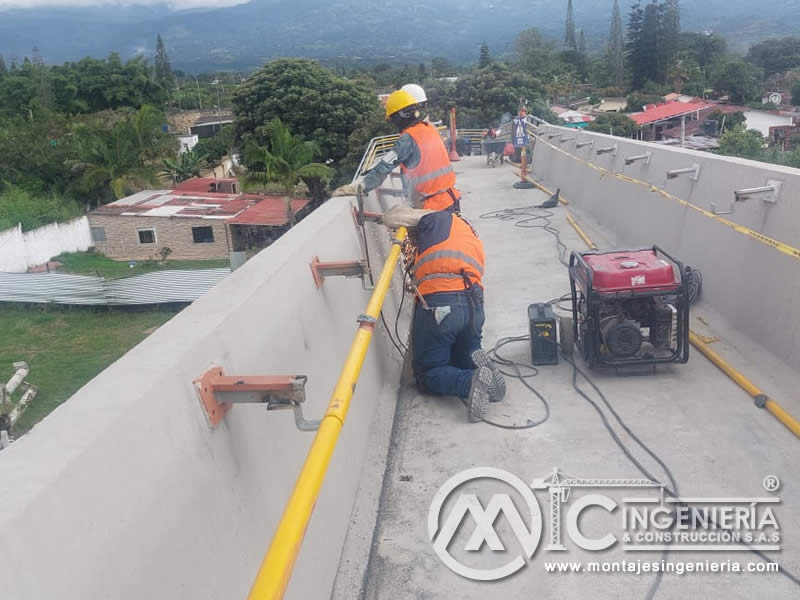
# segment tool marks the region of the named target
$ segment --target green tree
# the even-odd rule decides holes
[[[586,52],[586,43],[584,31],[583,29],[580,29],[578,46],[578,50],[581,54],[585,54]]]
[[[442,77],[452,75],[454,71],[453,67],[447,59],[442,57],[434,57],[431,61],[431,71],[433,77]]]
[[[37,195],[17,186],[8,186],[0,195],[0,231],[21,225],[24,232],[55,222],[64,221],[79,216],[81,212],[77,204],[63,199],[55,194]]]
[[[141,189],[148,184],[155,184],[157,180],[154,168],[150,166],[140,167],[138,150],[131,136],[130,127],[118,122],[106,136],[96,134],[80,143],[80,159],[69,161],[71,168],[80,175],[74,185],[78,191],[91,195],[90,201],[94,205],[123,197],[132,191]]]
[[[564,44],[567,48],[571,48],[574,50],[578,50],[573,4],[572,0],[568,0],[566,21],[565,24],[565,33]]]
[[[793,84],[791,89],[792,101],[792,105],[796,106],[800,106],[800,79]]]
[[[720,61],[727,55],[727,43],[726,39],[718,35],[708,32],[704,33],[690,32],[684,32],[679,35],[678,45],[680,50],[684,52],[697,64],[703,69]]]
[[[210,161],[218,161],[233,151],[235,146],[234,133],[234,129],[232,125],[223,125],[220,130],[218,135],[200,139],[195,147],[195,151],[202,152],[207,155]]]
[[[79,126],[74,133],[77,140],[77,158],[68,159],[66,163],[77,177],[71,186],[74,191],[89,195],[93,204],[99,204],[114,198],[118,199],[133,191],[138,191],[149,185],[157,185],[156,164],[174,151],[174,140],[162,132],[160,113],[151,107],[143,106],[140,110],[119,120],[111,128],[101,127]]]
[[[715,110],[708,115],[707,120],[716,120],[718,124],[720,134],[738,127],[740,126],[744,128],[746,123],[746,119],[744,112],[724,113],[719,110]]]
[[[680,7],[679,0],[665,0],[660,7],[660,21],[658,46],[659,64],[659,71],[662,76],[662,82],[669,77],[669,71],[676,61],[679,48],[680,24]]]
[[[7,68],[4,60],[1,54],[0,57],[0,81],[7,73]]]
[[[682,53],[675,58],[668,72],[668,79],[671,83],[676,93],[682,93],[686,84],[690,82],[694,82],[702,88],[704,83],[704,76],[699,66],[685,53]]]
[[[555,55],[555,45],[543,36],[537,28],[530,28],[519,33],[514,43],[514,49],[518,65],[526,72],[537,77],[546,78],[557,72],[563,70],[563,66],[559,62]]]
[[[730,59],[716,66],[711,77],[711,82],[715,90],[728,95],[731,102],[738,104],[744,104],[757,99],[760,92],[760,79],[758,71],[750,64],[740,59]]]
[[[576,90],[578,83],[578,78],[574,72],[564,72],[558,74],[551,78],[547,84],[547,88],[553,104],[558,104],[561,98],[565,98],[568,102],[570,95]]]
[[[419,82],[421,82],[427,79],[427,69],[425,63],[419,63],[417,71],[417,78]]]
[[[201,171],[206,165],[208,161],[208,154],[201,150],[193,149],[193,150],[180,153],[176,158],[169,157],[162,159],[163,170],[161,171],[161,175],[169,178],[175,184],[185,181],[193,177],[201,177]]]
[[[641,55],[640,59],[645,79],[661,83],[666,79],[663,67],[663,49],[661,45],[662,31],[661,9],[656,2],[653,0],[644,7],[642,26],[642,37],[640,49]],[[633,89],[638,89],[635,85]]]
[[[521,103],[527,103],[530,112],[533,105],[543,103],[546,91],[541,82],[519,69],[502,63],[494,62],[486,67],[462,76],[451,86],[442,87],[436,91],[435,96],[431,95],[429,105],[433,118],[445,119],[453,106],[457,107],[458,126],[468,128],[473,127],[482,128],[499,121],[502,114],[506,112],[516,114]]]
[[[633,89],[639,89],[648,78],[648,67],[644,59],[644,38],[643,29],[644,11],[638,1],[631,6],[628,19],[625,50],[631,73],[632,83]]]
[[[160,33],[157,36],[156,49],[154,59],[155,77],[158,83],[163,87],[169,89],[174,85],[174,76],[171,67],[166,48]]]
[[[626,115],[618,113],[604,113],[597,116],[596,120],[591,122],[587,128],[588,131],[610,134],[620,137],[633,137],[637,131],[637,126],[635,122]]]
[[[610,76],[612,85],[620,89],[624,87],[625,77],[625,43],[623,35],[622,19],[620,10],[618,0],[614,0],[609,36],[607,46],[606,59],[608,72]]]
[[[664,102],[664,97],[656,94],[648,94],[641,92],[632,92],[627,98],[627,105],[625,111],[629,113],[640,112],[644,110],[644,106],[651,104],[658,104]]]
[[[747,60],[763,70],[766,76],[800,67],[800,37],[786,37],[782,38],[772,38],[759,43],[750,48],[747,55]]]
[[[485,43],[483,43],[480,48],[480,53],[478,63],[478,68],[483,68],[491,64],[492,60],[490,54],[488,45]]]
[[[724,155],[735,156],[757,160],[763,159],[763,147],[765,142],[761,133],[755,130],[747,130],[743,124],[724,132],[719,139],[719,152]]]
[[[325,161],[331,160],[335,168],[341,168],[339,163],[349,152],[348,140],[353,131],[366,121],[370,120],[380,106],[373,90],[359,83],[340,77],[313,61],[304,59],[279,59],[267,63],[240,86],[233,97],[233,109],[236,115],[236,136],[246,144],[251,141],[263,146],[270,142],[270,124],[277,116],[297,136],[315,143],[319,149],[319,156]]]
[[[291,198],[298,183],[302,180],[312,193],[315,202],[320,202],[325,198],[320,196],[326,183],[334,176],[334,170],[324,164],[312,162],[319,149],[314,142],[303,141],[292,135],[288,128],[278,117],[270,121],[269,148],[251,143],[246,150],[246,158],[248,169],[247,184],[257,183],[262,184],[277,182],[284,188],[287,217],[290,227],[295,225],[295,215],[291,205]]]

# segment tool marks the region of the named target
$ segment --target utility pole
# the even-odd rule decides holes
[[[195,80],[197,88],[197,92],[199,105],[199,108],[202,112],[202,100],[200,92],[200,88],[198,80],[196,75],[194,75]]]

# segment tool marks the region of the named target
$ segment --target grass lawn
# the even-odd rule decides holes
[[[12,361],[28,361],[31,370],[27,380],[39,387],[39,392],[15,426],[14,434],[18,436],[25,432],[73,394],[82,386],[177,313],[177,308],[151,308],[146,310],[73,308],[43,307],[28,308],[16,305],[0,304],[0,382],[6,382],[13,373]],[[15,399],[21,394],[17,391]]]
[[[193,269],[201,269],[229,267],[229,259],[209,260],[168,260],[163,265],[153,260],[135,261],[135,266],[131,268],[128,261],[115,261],[101,254],[90,252],[77,252],[60,255],[52,259],[63,263],[61,271],[66,273],[99,275],[106,278],[114,278],[125,277],[160,270]]]

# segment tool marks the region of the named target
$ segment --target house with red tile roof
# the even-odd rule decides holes
[[[207,190],[238,190],[238,182],[234,179],[214,179],[195,178],[182,183],[173,190],[145,190],[97,208],[88,215],[95,250],[111,258],[123,260],[144,260],[159,257],[162,248],[170,248],[170,259],[220,259],[229,257],[230,252],[266,246],[287,229],[289,222],[289,207],[284,197]],[[291,198],[289,203],[294,219],[298,220],[310,210],[309,198]]]

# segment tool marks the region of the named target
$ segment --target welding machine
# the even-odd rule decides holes
[[[571,252],[569,270],[575,341],[585,363],[590,367],[603,366],[652,365],[660,363],[687,363],[689,354],[689,297],[684,265],[657,246],[647,249],[624,251],[602,251]]]
[[[556,317],[551,306],[543,303],[529,305],[528,312],[532,365],[558,365],[558,357],[557,334]]]

